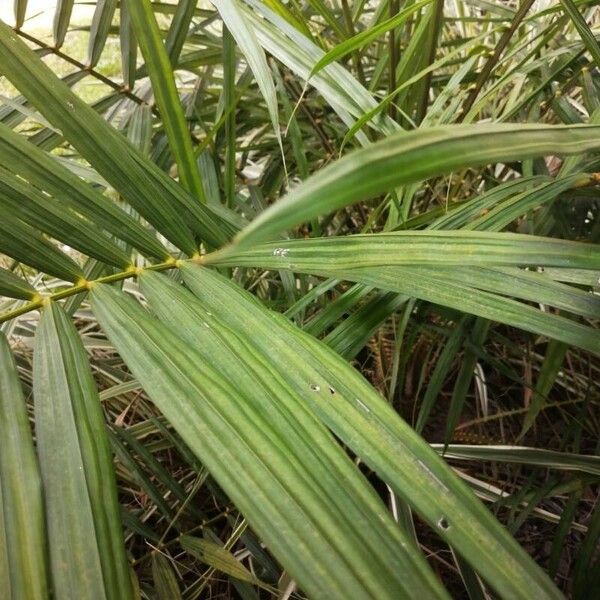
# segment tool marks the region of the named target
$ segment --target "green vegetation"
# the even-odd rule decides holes
[[[7,599],[314,599],[482,598],[583,600],[600,587],[600,200],[600,12],[593,1],[465,1],[229,0],[161,2],[146,0],[99,0],[89,21],[73,18],[73,0],[60,0],[48,31],[27,28],[27,0],[15,0],[16,27],[0,21],[0,594]]]

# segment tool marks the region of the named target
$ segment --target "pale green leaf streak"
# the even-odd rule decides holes
[[[70,319],[57,304],[51,303],[44,308],[34,343],[34,410],[38,453],[44,488],[51,570],[55,596],[61,598],[121,600],[133,599],[129,569],[125,552],[112,458],[99,398],[81,339]]]
[[[4,532],[6,545],[0,550],[0,554],[6,553],[8,581],[0,581],[0,589],[9,590],[9,594],[2,597],[8,600],[43,600],[48,598],[48,582],[45,551],[46,547],[43,504],[41,482],[25,400],[18,377],[16,365],[6,337],[0,332],[0,437],[2,444],[0,455],[0,519],[5,520],[0,527]]]
[[[401,265],[514,266],[533,266],[566,267],[584,269],[600,269],[600,245],[520,234],[479,231],[467,231],[425,230],[343,236],[335,237],[289,240],[263,243],[250,248],[238,248],[234,245],[206,257],[208,263],[215,261],[222,265],[259,266],[264,268],[339,269]]]

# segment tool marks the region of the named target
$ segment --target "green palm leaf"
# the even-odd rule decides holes
[[[484,575],[493,587],[506,597],[561,597],[552,583],[519,547],[492,516],[453,475],[443,462],[436,459],[430,449],[417,434],[397,416],[365,380],[325,345],[298,330],[284,318],[266,310],[254,299],[234,284],[209,270],[192,266],[183,266],[184,281],[200,301],[198,308],[213,332],[218,326],[220,333],[230,339],[235,336],[237,345],[246,344],[257,358],[261,358],[265,369],[278,372],[320,419],[341,439],[395,488],[396,492],[408,501],[426,521]],[[199,337],[189,328],[189,321],[186,329],[188,342]],[[170,313],[171,324],[175,317]]]
[[[0,124],[0,163],[8,170],[24,179],[34,186],[60,200],[65,205],[117,237],[129,243],[148,257],[165,259],[168,255],[166,250],[151,232],[142,227],[138,222],[101,194],[54,160],[47,154],[7,127]]]
[[[600,127],[593,125],[567,126],[553,126],[522,124],[492,124],[455,127],[449,126],[409,132],[398,132],[367,148],[354,152],[330,165],[264,212],[237,236],[236,242],[246,246],[272,237],[286,229],[337,209],[391,190],[395,187],[416,182],[460,168],[496,162],[536,157],[551,153],[568,154],[582,153],[600,148]]]
[[[0,268],[0,295],[12,298],[18,298],[26,300],[31,300],[35,295],[35,290],[32,286],[9,270]]]
[[[13,258],[28,265],[33,266],[41,270],[64,280],[74,282],[84,278],[82,269],[68,256],[61,252],[34,229],[22,221],[6,213],[0,223],[0,251]]]
[[[293,388],[260,360],[261,371],[253,367],[253,349],[236,336],[244,361],[231,362],[234,351],[231,340],[220,340],[218,324],[194,311],[189,292],[155,277],[145,279],[158,289],[153,305],[169,326],[151,317],[131,298],[103,285],[92,288],[94,311],[106,332],[151,398],[248,519],[250,523],[304,587],[314,598],[351,597],[398,598],[418,591],[430,598],[447,597],[421,555],[404,550],[408,542],[372,490],[319,422],[297,400]],[[196,336],[200,330],[211,342],[193,347],[182,335],[186,330]]]
[[[17,373],[17,369],[6,337],[0,333],[0,434],[2,438],[2,450],[0,456],[0,530],[4,531],[3,545],[0,554],[0,563],[4,564],[4,571],[0,566],[0,587],[6,599],[41,600],[48,598],[48,581],[45,552],[46,546],[41,480],[35,452],[27,410]]]
[[[205,202],[204,191],[199,171],[194,159],[194,154],[188,129],[173,76],[170,67],[170,60],[161,38],[159,29],[149,0],[126,0],[128,15],[130,16],[133,32],[140,45],[150,76],[157,105],[162,114],[166,133],[178,167],[179,176],[183,186],[200,201]]]
[[[98,395],[80,338],[69,318],[58,305],[51,303],[45,307],[35,338],[34,363],[34,402],[37,446],[43,483],[53,589],[57,598],[132,598],[131,581],[123,543],[112,458]]]
[[[599,471],[596,448],[600,249],[600,156],[598,53],[593,10],[570,0],[534,13],[528,0],[517,10],[495,3],[353,3],[216,0],[212,3],[97,0],[87,21],[73,1],[59,0],[48,37],[30,29],[26,0],[14,0],[16,28],[0,22],[0,438],[0,596],[10,598],[259,598],[449,598],[449,594],[524,599],[584,598],[597,581],[594,551],[600,537],[600,511],[588,516]],[[34,436],[27,411],[33,400]],[[478,498],[494,503],[494,516]]]
[[[155,165],[141,155],[113,127],[108,127],[102,118],[67,87],[56,78],[50,70],[16,35],[8,26],[0,22],[0,51],[4,58],[0,71],[11,80],[51,123],[62,130],[63,134],[110,184],[142,215],[176,245],[191,256],[197,248],[192,229],[205,237],[208,242],[216,246],[221,245],[234,230],[234,226],[228,223],[225,216],[217,215],[188,194]],[[189,219],[183,218],[182,214],[189,215]],[[192,221],[191,227],[186,223]]]

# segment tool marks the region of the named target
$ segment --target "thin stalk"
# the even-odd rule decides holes
[[[18,35],[42,48],[74,66],[80,70],[86,72],[91,76],[125,97],[139,105],[145,105],[149,106],[153,114],[160,118],[160,113],[157,106],[148,102],[131,91],[129,86],[116,82],[94,69],[63,52],[59,49],[48,44],[42,41],[20,29],[13,28]],[[190,136],[193,142],[199,143],[199,140],[190,131]]]
[[[428,41],[428,53],[426,67],[432,65],[435,59],[439,37],[443,23],[443,16],[444,0],[437,0],[434,9],[434,14],[430,26],[430,33]],[[417,107],[416,123],[420,124],[426,115],[433,71],[429,70],[426,74],[422,84],[421,97]]]
[[[0,324],[27,313],[40,308],[49,302],[64,299],[90,290],[92,286],[98,283],[110,283],[138,276],[144,269],[156,271],[162,271],[174,268],[178,268],[183,262],[201,262],[203,257],[199,255],[191,259],[179,260],[171,259],[162,263],[159,263],[142,268],[132,266],[126,270],[93,280],[80,280],[73,286],[48,295],[39,295],[33,300],[24,304],[18,308],[0,315]]]
[[[460,122],[469,111],[474,103],[493,70],[517,29],[536,0],[523,0],[510,26],[501,37],[493,53],[488,59],[477,79],[475,86],[467,98],[463,106],[458,121]]]
[[[225,143],[226,147],[225,160],[224,185],[226,203],[231,209],[235,204],[235,174],[236,152],[235,109],[234,109],[236,100],[235,85],[235,73],[236,69],[235,48],[235,43],[233,37],[226,26],[223,26],[223,72],[224,76],[223,89],[225,109],[227,115],[225,121]]]
[[[342,7],[344,19],[348,35],[350,37],[354,36],[356,32],[353,19],[352,12],[348,3],[348,0],[342,0]],[[362,85],[366,85],[366,81],[362,65],[360,52],[358,49],[352,54],[358,78]]]
[[[391,94],[396,90],[396,73],[399,60],[399,48],[396,40],[395,29],[391,29],[388,36],[389,58],[388,93]],[[389,0],[389,16],[391,18],[398,14],[399,10],[399,0]],[[397,109],[394,102],[390,102],[388,109],[388,113],[391,118],[395,120],[397,119]]]
[[[20,29],[13,29],[18,35],[76,67],[80,70],[86,72],[91,76],[100,81],[118,93],[123,95],[137,104],[144,105],[148,104],[145,100],[132,92],[127,85],[123,85],[116,82],[94,69],[63,52],[59,49],[48,44],[26,32]],[[152,110],[158,114],[155,107],[151,106]]]

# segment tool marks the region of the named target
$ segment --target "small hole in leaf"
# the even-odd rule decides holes
[[[329,391],[331,395],[334,395],[336,392],[335,388],[334,388],[331,386],[329,386]]]
[[[449,523],[446,517],[441,517],[439,521],[438,522],[438,527],[444,531],[447,531],[449,528]]]
[[[320,387],[318,384],[312,383],[311,382],[310,386],[309,386],[311,390],[315,392],[319,392],[320,391]]]

